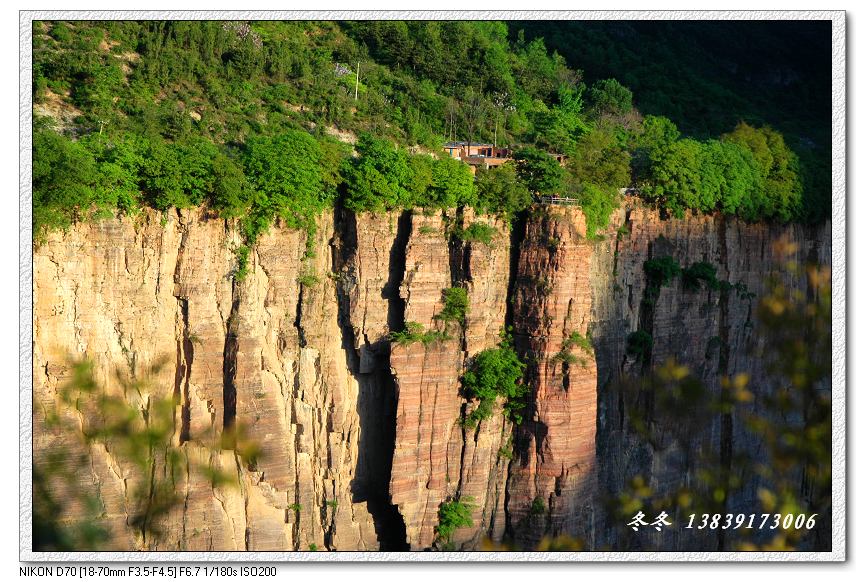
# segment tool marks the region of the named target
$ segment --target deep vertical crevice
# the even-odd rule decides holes
[[[178,356],[182,356],[182,361],[178,365],[178,375],[181,375],[180,371],[182,368],[182,385],[178,385],[177,390],[181,405],[181,419],[180,444],[187,442],[190,438],[190,379],[194,356],[193,337],[189,325],[189,319],[188,298],[178,298],[181,312],[182,321],[183,337],[178,339],[179,347]]]
[[[510,254],[509,277],[507,289],[505,324],[507,329],[512,329],[514,324],[514,308],[515,294],[521,247],[525,238],[526,234],[528,214],[528,210],[523,210],[515,215],[511,222],[510,237]]]
[[[653,280],[649,275],[645,273],[646,281],[643,298],[640,304],[638,319],[638,330],[646,333],[651,340],[640,355],[641,360],[640,375],[647,378],[651,373],[652,365],[652,355],[654,339],[654,324],[656,303],[660,296],[660,290],[663,284]],[[643,408],[644,417],[650,425],[654,420],[654,384],[650,383],[649,388],[640,390],[640,398]],[[647,262],[653,259],[654,242],[649,242],[647,248]]]
[[[176,366],[174,392],[174,402],[180,405],[180,419],[179,444],[189,441],[190,423],[189,378],[191,371],[193,352],[192,340],[189,327],[189,309],[187,297],[176,296],[178,303],[181,330],[176,344]],[[181,269],[183,265],[188,235],[188,228],[184,227],[182,232],[174,274],[175,289],[179,289],[181,280]]]
[[[357,463],[354,478],[350,484],[353,503],[365,502],[372,518],[380,549],[384,551],[409,551],[405,523],[396,505],[392,504],[389,492],[396,435],[397,385],[390,371],[390,342],[386,339],[381,339],[372,344],[363,344],[362,349],[368,350],[372,363],[370,371],[362,373],[360,367],[360,355],[355,348],[358,343],[350,317],[351,312],[350,291],[356,283],[357,237],[357,216],[348,210],[336,209],[334,214],[336,227],[332,252],[336,299],[339,307],[337,317],[342,337],[342,346],[346,355],[346,367],[358,383],[357,409],[360,426]],[[411,229],[411,212],[405,211],[398,218],[397,231],[389,254],[389,276],[381,295],[388,300],[388,327],[392,330],[404,329],[405,301],[398,295],[405,269],[405,255]]]
[[[389,271],[388,280],[383,291],[383,297],[387,299],[388,305],[388,328],[392,331],[402,331],[405,327],[405,300],[400,295],[400,287],[403,281],[406,263],[406,251],[412,229],[412,212],[407,210],[401,213],[397,222],[397,232],[390,249],[389,262]]]
[[[526,237],[529,210],[523,210],[515,215],[511,222],[510,237],[509,276],[506,299],[505,327],[514,337],[514,347],[520,357],[525,358],[525,349],[520,350],[520,344],[517,340],[518,333],[515,327],[515,312],[514,308],[517,290],[519,264],[521,251]],[[513,541],[515,535],[515,531],[509,511],[510,499],[510,490],[509,486],[515,461],[519,458],[518,449],[526,447],[520,443],[518,427],[514,425],[512,429],[512,453],[507,465],[507,479],[505,480],[503,510],[505,526],[504,537]],[[531,414],[530,410],[526,410],[525,415]]]
[[[450,275],[452,287],[458,287],[464,279],[464,271],[466,270],[467,256],[467,243],[457,234],[463,230],[464,213],[462,207],[458,207],[452,220],[443,212],[443,221],[445,225],[447,239]]]
[[[305,336],[305,332],[302,323],[302,315],[304,296],[304,292],[305,286],[302,284],[298,284],[298,298],[295,309],[295,318],[293,323],[298,335],[298,344],[300,348],[304,348],[308,345]]]
[[[236,379],[238,346],[237,329],[237,315],[240,300],[237,281],[235,280],[232,287],[232,307],[226,323],[226,331],[223,355],[223,404],[224,408],[223,423],[223,431],[229,434],[235,423],[237,399]],[[233,444],[227,438],[224,444],[224,448],[233,448]]]
[[[730,492],[729,487],[732,471],[733,443],[733,416],[731,412],[723,412],[720,417],[719,458],[723,484],[726,491],[719,511],[723,515],[727,513]],[[720,348],[718,371],[719,377],[729,376],[730,346],[730,288],[722,287],[719,302],[719,326]],[[720,264],[726,271],[729,279],[729,271],[727,241],[727,218],[720,213],[717,217],[718,225]],[[717,548],[719,552],[725,549],[726,537],[726,532],[724,528],[717,528]]]
[[[369,381],[365,383],[366,402],[370,403],[359,407],[368,409],[361,417],[361,425],[367,428],[367,441],[361,445],[366,452],[368,469],[365,487],[361,487],[359,497],[366,497],[368,510],[373,517],[381,551],[408,551],[406,528],[404,520],[397,507],[392,501],[389,493],[396,436],[396,383],[390,372],[378,366]]]

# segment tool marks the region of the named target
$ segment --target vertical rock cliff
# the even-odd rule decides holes
[[[80,485],[98,492],[102,517],[116,549],[239,550],[419,550],[434,547],[439,506],[447,500],[473,498],[473,526],[457,530],[452,542],[457,549],[479,549],[484,538],[532,547],[545,535],[569,534],[581,538],[588,549],[638,547],[603,510],[603,497],[622,489],[633,474],[648,473],[657,488],[674,487],[687,471],[685,451],[654,452],[631,431],[627,385],[673,355],[716,391],[721,376],[746,371],[758,386],[768,373],[748,352],[760,340],[750,295],[669,285],[647,304],[644,261],[669,255],[684,266],[702,261],[716,265],[718,277],[760,296],[766,274],[777,269],[772,243],[784,237],[797,245],[797,259],[830,264],[829,228],[763,225],[704,215],[662,220],[656,212],[634,203],[614,213],[609,230],[590,240],[578,208],[536,207],[513,226],[472,212],[355,214],[342,209],[320,216],[313,235],[276,226],[252,248],[246,277],[238,277],[235,250],[242,242],[232,225],[194,209],[75,225],[66,233],[54,233],[34,253],[34,453],[38,459],[60,444],[81,452],[88,462],[75,466]],[[121,466],[110,442],[85,448],[44,421],[79,356],[92,360],[97,382],[112,394],[121,390],[114,373],[143,378],[155,364],[163,363],[133,401],[143,411],[161,396],[176,402],[174,439],[188,468],[175,480],[183,500],[160,518],[163,534],[150,540],[129,523],[137,476],[131,467]],[[516,428],[503,417],[500,402],[493,417],[470,429],[460,422],[468,406],[459,381],[472,356],[498,343],[501,330],[512,325],[515,347],[527,363],[525,421]],[[738,448],[758,446],[735,419],[715,415],[703,447],[726,459]],[[444,288],[464,287],[469,305],[464,325],[440,320]],[[389,339],[411,321],[444,334],[434,341],[401,345]],[[223,440],[234,433],[261,446],[260,459],[247,464]],[[459,239],[458,230],[471,222],[487,223],[495,232],[490,244]],[[628,336],[639,329],[653,336],[651,351],[640,361],[626,350]],[[694,549],[694,542],[667,531],[669,548]],[[228,482],[208,480],[196,466],[229,474]],[[60,518],[74,522],[84,509],[69,505]],[[63,416],[78,423],[86,411],[62,407]],[[743,499],[730,499],[730,511],[752,512]],[[786,276],[790,291],[804,289],[804,279]]]
[[[532,214],[527,223],[525,237],[521,245],[514,290],[514,334],[517,348],[529,363],[526,379],[531,389],[526,421],[517,429],[517,454],[508,483],[508,511],[517,542],[526,547],[535,547],[543,534],[552,532],[589,533],[595,494],[595,433],[597,398],[597,366],[593,355],[568,341],[574,333],[586,338],[591,320],[590,264],[594,246],[585,238],[586,228],[583,215],[574,209],[563,208]]]

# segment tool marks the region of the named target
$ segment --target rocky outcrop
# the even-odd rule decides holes
[[[508,513],[519,543],[526,547],[535,547],[544,533],[590,534],[591,514],[595,504],[595,434],[597,391],[597,375],[594,355],[575,343],[574,334],[586,338],[591,319],[590,264],[594,247],[585,237],[585,221],[578,209],[565,208],[530,217],[520,252],[514,292],[514,323],[515,347],[531,362],[526,376],[531,390],[525,421],[517,431],[518,456],[514,462],[508,484]]]
[[[246,277],[238,277],[236,249],[242,243],[234,226],[196,209],[78,224],[65,233],[54,233],[34,253],[34,450],[37,458],[64,446],[69,452],[64,464],[81,488],[97,492],[103,522],[116,549],[263,550],[420,550],[437,546],[438,509],[444,501],[472,498],[474,526],[458,529],[451,542],[456,549],[479,549],[486,538],[532,547],[545,535],[570,534],[590,547],[642,548],[645,543],[685,549],[707,549],[671,531],[637,543],[603,509],[603,498],[624,488],[633,474],[648,474],[657,490],[674,488],[687,473],[683,450],[652,451],[633,431],[629,385],[671,356],[689,367],[714,391],[722,375],[747,372],[758,386],[768,374],[748,352],[760,340],[751,302],[776,264],[772,243],[785,237],[798,246],[796,259],[829,263],[829,228],[751,224],[725,217],[697,215],[668,220],[629,199],[599,238],[587,239],[583,214],[576,208],[536,208],[514,226],[470,211],[429,215],[407,212],[356,214],[341,209],[321,216],[309,245],[305,233],[276,226],[251,249]],[[159,518],[163,535],[150,539],[130,525],[139,473],[121,462],[110,441],[85,447],[45,421],[79,356],[91,359],[97,382],[111,394],[123,394],[115,374],[151,380],[130,399],[144,412],[162,397],[175,402],[173,442],[183,454],[182,471],[172,477],[182,500]],[[514,345],[528,364],[525,381],[529,391],[522,425],[514,428],[497,407],[493,417],[470,429],[460,422],[469,407],[459,381],[472,356],[497,344],[501,330],[513,325]],[[665,287],[648,303],[644,261],[668,255],[684,267],[703,260],[716,266],[718,276],[746,293],[685,289],[679,281]],[[700,447],[709,451],[759,446],[734,419],[714,415]],[[465,287],[469,303],[465,325],[439,321],[444,288]],[[389,333],[403,330],[409,321],[448,334],[446,339],[400,345],[390,342]],[[460,240],[454,228],[478,221],[493,227],[492,243]],[[644,361],[626,352],[628,335],[641,329],[654,338]],[[259,444],[261,457],[248,463],[226,442],[225,434]],[[58,517],[71,523],[87,510],[70,500]],[[59,406],[69,423],[82,423],[87,410]],[[729,502],[730,510],[751,511],[747,490]],[[786,275],[789,289],[804,289],[804,280]],[[156,454],[156,473],[167,464]]]
[[[405,274],[401,294],[405,299],[405,321],[422,323],[426,329],[445,332],[449,338],[426,344],[419,342],[393,348],[391,364],[398,388],[396,439],[390,488],[392,496],[405,520],[408,537],[412,549],[429,548],[436,540],[435,528],[441,503],[458,498],[473,505],[473,527],[462,529],[453,541],[460,546],[476,547],[483,535],[500,534],[504,526],[504,477],[506,465],[499,452],[510,428],[499,413],[473,430],[463,427],[461,421],[466,403],[460,391],[460,378],[467,360],[483,349],[495,346],[505,322],[507,278],[503,271],[508,263],[509,239],[501,224],[489,218],[481,219],[499,228],[491,244],[448,241],[446,221],[438,216],[414,215],[406,253]],[[442,290],[455,285],[466,286],[469,303],[464,327],[452,322],[448,324],[435,319],[442,307]]]
[[[34,256],[34,369],[45,370],[34,386],[34,398],[53,403],[69,369],[69,357],[85,355],[93,361],[97,381],[112,390],[114,370],[119,366],[135,375],[166,356],[171,363],[152,379],[154,395],[178,395],[177,441],[185,455],[234,474],[233,483],[216,486],[192,471],[181,485],[184,503],[166,518],[165,535],[157,542],[128,536],[118,544],[125,548],[254,550],[326,548],[339,549],[378,549],[373,520],[364,503],[353,503],[351,487],[357,465],[359,441],[358,383],[346,368],[328,242],[333,236],[333,221],[324,215],[317,226],[314,256],[304,256],[305,234],[276,227],[259,242],[250,256],[249,273],[243,281],[234,276],[238,235],[227,224],[194,211],[167,214],[164,225],[156,214],[77,226],[67,234],[53,236]],[[125,522],[125,506],[131,502],[122,471],[110,471],[111,452],[92,458],[90,480],[98,483],[107,514]],[[230,450],[214,453],[224,429],[234,426],[263,450],[255,466],[243,466]],[[38,433],[34,444],[37,453],[49,444]]]

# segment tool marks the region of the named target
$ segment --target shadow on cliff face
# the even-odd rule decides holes
[[[384,551],[409,551],[405,523],[396,506],[392,504],[389,492],[396,431],[396,386],[389,367],[390,346],[386,338],[368,344],[365,339],[359,350],[355,349],[356,339],[350,318],[349,286],[354,283],[347,278],[336,285],[337,300],[340,308],[338,318],[342,334],[342,345],[346,355],[346,367],[359,384],[357,409],[360,425],[360,437],[355,477],[351,483],[352,503],[366,502],[368,511],[372,515],[380,549]],[[411,215],[406,211],[399,219],[397,233],[390,252],[389,278],[381,293],[388,301],[388,325],[390,329],[403,329],[405,302],[398,296],[405,264],[405,250],[411,225]],[[335,210],[335,222],[341,225],[339,244],[335,247],[333,263],[337,272],[355,259],[357,244],[357,224],[354,214],[349,211]]]
[[[382,291],[382,297],[388,301],[388,315],[387,320],[390,331],[402,331],[405,327],[405,301],[400,295],[399,291],[404,277],[406,261],[406,250],[410,236],[412,223],[411,216],[411,211],[403,211],[398,220],[396,236],[390,250],[389,259],[389,272],[388,280]],[[388,369],[389,367],[389,353],[388,355]]]
[[[405,523],[396,506],[392,504],[389,492],[396,427],[396,386],[388,370],[377,366],[371,374],[354,374],[360,384],[357,407],[361,428],[358,460],[355,479],[351,483],[353,502],[366,501],[368,510],[373,517],[381,551],[408,551]]]

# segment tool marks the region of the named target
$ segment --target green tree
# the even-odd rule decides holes
[[[767,217],[773,217],[785,222],[801,217],[803,191],[802,180],[799,174],[799,159],[793,151],[787,147],[781,134],[767,126],[755,128],[741,121],[733,131],[722,136],[722,140],[738,144],[746,148],[752,152],[760,167],[768,205],[766,209]]]
[[[518,177],[515,163],[509,162],[497,168],[487,170],[478,168],[475,178],[477,193],[476,207],[479,211],[497,214],[508,220],[524,209],[531,205],[532,199],[531,193]]]
[[[536,121],[536,131],[538,140],[553,150],[570,154],[573,150],[578,139],[590,129],[583,116],[583,84],[576,87],[561,86],[558,91],[558,103],[547,111],[539,114]]]
[[[720,199],[720,208],[727,214],[740,216],[748,220],[758,220],[768,212],[766,193],[763,187],[764,181],[761,175],[758,162],[749,150],[735,143],[715,140],[709,140],[704,149],[704,166],[703,189],[717,192],[716,197]]]
[[[146,142],[141,138],[129,136],[118,139],[109,139],[94,133],[84,143],[92,151],[98,166],[99,177],[97,187],[102,192],[99,196],[107,207],[117,207],[127,213],[137,211],[141,202],[140,170],[145,160]]]
[[[412,155],[408,157],[408,168],[411,178],[406,185],[407,191],[406,202],[406,206],[419,207],[430,209],[438,207],[438,201],[432,191],[434,168],[436,161],[433,157],[426,155]]]
[[[631,91],[620,83],[615,79],[606,79],[597,81],[593,84],[589,92],[590,98],[596,111],[602,114],[618,115],[630,112],[633,107],[632,101],[634,96]]]
[[[586,236],[590,239],[594,238],[598,229],[602,229],[608,227],[610,215],[619,205],[619,194],[616,188],[608,186],[600,186],[590,183],[584,183],[577,188],[576,197],[586,218]]]
[[[691,139],[684,139],[672,143],[663,149],[659,149],[654,157],[650,172],[649,183],[644,185],[641,191],[648,199],[656,201],[680,218],[688,208],[712,208],[718,200],[706,200],[705,195],[711,194],[702,190],[702,146],[698,141]]]
[[[79,71],[77,81],[73,88],[73,97],[77,105],[88,111],[92,112],[94,122],[100,127],[115,116],[116,108],[113,101],[120,91],[124,81],[124,75],[117,61],[112,59],[101,62],[89,70]]]
[[[474,178],[468,166],[450,157],[443,157],[436,160],[432,167],[432,182],[430,188],[430,198],[439,208],[452,208],[465,205],[473,205],[476,199]]]
[[[327,192],[322,178],[321,159],[321,149],[318,142],[306,132],[293,130],[273,137],[260,137],[251,139],[246,146],[244,158],[245,172],[251,185],[257,193],[253,201],[253,214],[269,219],[279,215],[290,228],[309,228],[317,214],[330,203],[332,194]]]
[[[378,139],[367,133],[360,137],[357,146],[359,156],[347,167],[345,179],[347,189],[345,205],[353,211],[381,211],[404,207],[411,197],[408,188],[412,178],[406,153],[388,140]]]
[[[543,151],[533,147],[526,147],[521,149],[514,154],[518,177],[532,192],[543,194],[554,194],[561,192],[564,176],[564,170],[553,156]]]
[[[35,131],[33,138],[33,210],[34,234],[38,240],[50,229],[67,226],[73,221],[85,217],[96,202],[96,188],[99,177],[97,166],[92,153],[80,143],[74,142],[50,130]]]
[[[472,511],[476,508],[473,498],[468,496],[455,499],[452,501],[444,502],[440,505],[438,514],[439,518],[439,523],[435,529],[437,540],[442,543],[445,549],[449,549],[453,533],[459,528],[473,526]]]
[[[221,216],[228,218],[235,218],[243,215],[248,211],[254,195],[241,166],[224,154],[218,154],[214,159],[213,163],[214,183],[212,201],[214,208],[218,210]]]
[[[213,171],[212,164],[217,152],[216,147],[209,141],[202,139],[195,139],[182,143],[171,143],[155,140],[149,142],[141,168],[142,185],[146,199],[155,209],[164,210],[172,207],[183,208],[200,204],[211,194],[213,186]]]
[[[455,322],[464,327],[469,303],[466,289],[459,287],[454,287],[442,290],[442,297],[444,305],[441,311],[434,318],[446,323]]]
[[[579,183],[588,183],[615,188],[628,187],[631,183],[631,156],[625,145],[618,137],[613,127],[605,125],[596,127],[581,137],[577,142],[567,162],[567,168]]]
[[[651,165],[665,154],[666,150],[678,140],[681,134],[675,124],[666,117],[648,115],[644,119],[634,138],[634,153],[633,166],[638,177],[644,178],[648,172]]]

